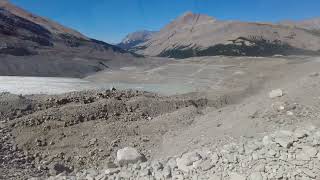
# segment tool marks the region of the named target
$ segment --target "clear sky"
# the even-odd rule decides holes
[[[10,0],[15,4],[34,13],[54,20],[62,24],[75,29],[88,36],[111,43],[119,42],[127,33],[142,29],[153,30],[158,30],[171,21],[185,12],[190,11],[207,14],[222,20],[232,20],[255,21],[274,22],[286,19],[298,20],[307,18],[320,17],[320,0]]]

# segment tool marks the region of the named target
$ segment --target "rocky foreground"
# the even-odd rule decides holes
[[[57,175],[63,172],[68,173],[75,172],[92,167],[104,167],[114,157],[119,149],[126,146],[133,146],[150,159],[150,149],[155,149],[163,134],[168,130],[186,126],[187,121],[179,122],[171,122],[171,128],[163,126],[167,119],[152,121],[152,119],[163,114],[178,111],[180,117],[184,112],[190,117],[197,115],[197,111],[211,103],[206,99],[191,97],[165,97],[150,93],[130,90],[125,91],[111,90],[76,92],[53,96],[43,95],[35,95],[25,96],[6,93],[0,93],[0,179],[27,179],[31,177],[41,177],[41,179]],[[210,104],[219,106],[220,102],[214,102]]]
[[[290,91],[292,86],[261,93],[260,99],[255,96],[236,105],[244,106],[251,105],[247,101],[254,101],[260,109],[234,109],[227,96],[208,99],[200,94],[192,94],[167,97],[151,93],[130,90],[126,91],[110,90],[76,92],[59,95],[34,95],[22,96],[5,93],[0,94],[0,179],[31,179],[35,180],[50,179],[54,180],[67,179],[87,179],[91,180],[114,179],[225,179],[230,180],[299,179],[320,179],[320,130],[317,121],[320,117],[318,113],[318,94],[309,93],[317,89],[319,84],[317,80],[319,73],[314,73],[299,82],[303,85],[303,92],[299,90],[302,94]],[[232,130],[249,131],[260,126],[267,128],[260,131],[236,136],[221,130],[227,138],[221,137],[210,144],[201,143],[186,150],[176,147],[181,142],[174,137],[175,133],[182,138],[191,139],[190,143],[194,143],[198,139],[192,139],[183,133],[183,128],[192,130],[198,126],[192,126],[198,117],[209,116],[208,121],[212,121],[216,114],[204,114],[209,110],[222,114],[223,124],[203,124],[215,130],[231,124],[223,113],[231,113],[236,110],[242,112],[250,121],[251,126],[243,126],[236,124]],[[306,104],[293,97],[312,97],[314,104]],[[161,146],[164,141],[171,141],[170,137],[175,141],[171,146]],[[173,153],[156,156],[173,149],[177,150]],[[241,117],[237,115],[231,117],[231,121]],[[215,136],[205,131],[204,136]],[[184,143],[183,148],[187,148],[189,144]],[[260,100],[266,104],[259,104]]]
[[[56,170],[63,174],[57,175],[59,176],[48,178],[52,180],[63,179],[93,179],[97,180],[116,179],[200,179],[205,179],[216,180],[220,179],[241,180],[288,179],[320,179],[320,130],[312,126],[304,128],[297,128],[292,131],[282,130],[265,136],[261,139],[249,139],[227,145],[214,149],[201,149],[190,152],[184,152],[181,156],[171,157],[165,160],[142,162],[146,159],[133,148],[128,147],[118,151],[116,162],[108,162],[109,166],[104,169],[99,171],[93,168],[79,172],[75,174],[66,175],[58,164]]]

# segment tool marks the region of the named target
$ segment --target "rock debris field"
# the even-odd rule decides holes
[[[220,148],[214,149],[200,149],[193,151],[184,153],[180,156],[167,158],[168,159],[156,161],[145,161],[142,155],[138,153],[136,149],[129,147],[119,150],[117,154],[117,160],[114,162],[109,162],[109,167],[100,171],[90,169],[82,171],[74,175],[66,176],[62,174],[48,179],[95,179],[99,180],[112,179],[195,179],[202,179],[217,180],[221,179],[240,180],[289,179],[316,179],[320,178],[320,129],[310,126],[303,128],[297,128],[293,131],[282,130],[265,136],[261,139],[252,139],[226,145]]]
[[[212,88],[207,90],[168,96],[143,91],[110,89],[92,90],[53,95],[17,95],[9,93],[0,93],[0,179],[11,180],[47,180],[115,180],[138,179],[181,180],[185,179],[200,180],[276,180],[320,179],[320,91],[319,61],[304,59],[306,60],[257,60],[227,59],[216,63],[230,63],[221,76],[225,80],[218,83],[218,89]],[[183,63],[194,63],[192,60]],[[100,79],[105,74],[99,74]]]

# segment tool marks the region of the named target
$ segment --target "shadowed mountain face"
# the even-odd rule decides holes
[[[153,35],[154,35],[158,32],[154,31],[150,31],[144,30],[143,31],[139,31],[132,33],[128,34],[122,41],[122,42],[118,44],[119,47],[123,49],[130,50],[134,49],[134,47],[147,41],[151,39]]]
[[[65,27],[59,24],[44,18],[29,13],[11,4],[7,1],[0,1],[0,75],[14,75],[69,76],[73,76],[77,77],[102,70],[108,68],[117,68],[134,62],[134,56],[118,47],[99,41],[91,39],[74,30]]]
[[[232,21],[220,21],[206,15],[195,14],[188,12],[165,27],[158,33],[145,43],[140,44],[135,48],[135,52],[145,55],[184,58],[195,56],[229,55],[234,56],[271,56],[277,54],[289,55],[294,54],[318,54],[320,49],[320,34],[310,30],[285,25],[281,25],[262,23],[255,23]]]

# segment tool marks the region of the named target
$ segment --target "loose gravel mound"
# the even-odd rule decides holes
[[[151,179],[200,179],[217,180],[221,179],[238,180],[288,179],[320,179],[320,145],[320,129],[311,126],[304,128],[297,128],[293,131],[281,130],[265,136],[261,139],[243,139],[238,142],[232,143],[219,148],[209,149],[199,149],[191,152],[187,152],[177,157],[171,157],[165,160],[157,160],[146,162],[142,162],[125,166],[116,166],[98,171],[94,169],[85,170],[73,175],[66,176],[62,175],[49,178],[53,180],[66,178],[73,179]]]
[[[208,106],[219,108],[227,103],[225,96],[214,101],[198,96],[187,96],[165,97],[150,93],[130,90],[126,91],[119,91],[114,90],[99,91],[77,92],[55,96],[41,95],[20,96],[4,93],[0,95],[0,131],[1,135],[0,156],[0,173],[3,179],[24,179],[28,177],[44,177],[56,175],[62,172],[74,172],[91,167],[104,167],[109,160],[116,155],[117,150],[127,145],[138,149],[146,158],[150,158],[152,150],[156,150],[166,132],[190,125],[194,117],[200,114],[200,110]],[[179,117],[189,117],[189,120],[178,118]],[[169,123],[167,116],[171,117]]]

